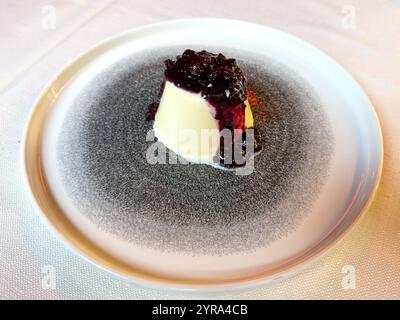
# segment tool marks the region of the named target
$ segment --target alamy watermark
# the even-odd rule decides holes
[[[156,139],[155,130],[149,130],[146,136],[146,141],[151,143],[146,151],[146,161],[150,164],[167,164],[171,165],[178,164],[188,164],[192,162],[207,163],[211,162],[217,166],[220,165],[226,168],[235,168],[235,175],[250,175],[254,170],[254,129],[247,129],[246,131],[225,129],[221,130],[215,129],[206,129],[196,130],[188,128],[179,130],[172,128],[162,132],[162,137],[168,137],[168,147]],[[178,150],[182,156],[179,156],[169,149]]]
[[[344,16],[342,19],[342,27],[347,30],[352,30],[356,29],[356,10],[354,6],[350,5],[344,5],[341,11]]]
[[[56,9],[54,6],[50,5],[46,5],[44,6],[43,6],[41,11],[42,15],[41,25],[44,30],[52,30],[56,29],[57,23],[57,18]]]
[[[42,273],[41,284],[42,289],[47,290],[55,290],[56,288],[56,269],[54,266],[50,265],[46,265],[42,267],[41,272]]]
[[[342,288],[346,290],[353,289],[357,288],[356,287],[356,270],[354,266],[352,265],[344,265],[341,271],[344,276],[342,279],[341,284]]]

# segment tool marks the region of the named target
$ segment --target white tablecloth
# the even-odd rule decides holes
[[[297,1],[192,0],[122,1],[13,1],[1,0],[0,5],[0,279],[0,298],[209,298],[380,298],[400,298],[400,77],[400,0],[367,0]],[[292,33],[318,46],[344,65],[362,85],[374,104],[382,123],[385,147],[385,161],[381,186],[371,208],[345,239],[325,256],[300,273],[276,284],[262,286],[254,289],[205,295],[150,289],[121,280],[91,265],[64,247],[42,223],[29,200],[28,191],[23,182],[21,172],[20,140],[27,117],[39,92],[63,66],[80,53],[104,38],[130,28],[161,20],[193,16],[209,16],[239,19],[267,25]],[[356,277],[355,289],[344,289],[342,268],[347,265],[354,266]],[[54,275],[55,282],[46,282],[49,275]]]

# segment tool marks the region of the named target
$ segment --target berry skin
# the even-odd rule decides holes
[[[217,104],[225,106],[233,106],[242,103],[246,100],[246,80],[235,59],[227,59],[222,53],[214,54],[204,50],[196,52],[187,48],[183,54],[177,57],[175,61],[169,59],[165,61],[166,69],[165,74],[166,78],[177,86],[194,92],[199,93],[212,104]]]

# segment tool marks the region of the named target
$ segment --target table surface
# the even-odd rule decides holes
[[[3,45],[0,55],[0,298],[73,299],[207,298],[266,299],[304,298],[321,299],[375,298],[380,299],[400,298],[400,97],[400,0],[387,0],[277,1],[210,0],[104,1],[4,1],[0,2],[0,39]],[[39,92],[59,71],[62,67],[83,51],[107,37],[130,28],[162,20],[186,17],[207,17],[211,16],[244,20],[266,25],[291,33],[319,47],[337,60],[358,80],[374,104],[382,125],[384,140],[384,168],[380,187],[371,207],[346,237],[327,254],[299,273],[281,282],[249,289],[210,294],[203,294],[151,289],[119,279],[93,266],[67,249],[41,221],[29,200],[29,195],[21,174],[21,138],[28,115]],[[355,288],[344,286],[348,270],[355,271]]]

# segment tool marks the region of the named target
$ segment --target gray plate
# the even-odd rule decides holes
[[[223,53],[230,57],[236,57],[248,79],[248,87],[256,98],[258,104],[253,107],[256,126],[261,134],[263,142],[263,152],[256,157],[254,172],[244,176],[205,165],[191,164],[179,164],[152,165],[146,162],[146,151],[153,142],[146,141],[146,135],[153,126],[145,121],[147,106],[157,99],[164,69],[163,61],[183,52],[184,48],[164,48],[127,58],[107,68],[83,88],[71,105],[62,123],[56,147],[58,166],[68,194],[83,214],[87,215],[92,222],[117,236],[141,245],[166,250],[188,251],[193,254],[204,252],[214,252],[220,254],[256,249],[274,239],[283,237],[295,227],[307,213],[316,197],[329,168],[333,142],[330,128],[315,92],[294,73],[283,65],[243,52],[235,52],[221,47],[208,50]]]

